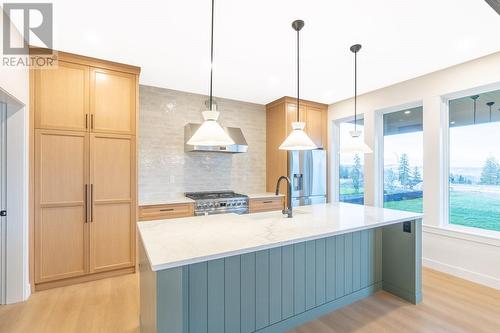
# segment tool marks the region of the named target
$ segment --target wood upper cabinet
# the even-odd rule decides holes
[[[36,144],[35,167],[36,172],[35,179],[35,247],[35,283],[44,282],[82,275],[88,271],[88,243],[89,229],[87,221],[88,210],[86,205],[88,192],[88,134],[84,132],[78,132],[47,130],[37,130],[35,140]]]
[[[288,135],[292,130],[292,125],[291,127],[292,122],[296,122],[297,120],[297,109],[296,104],[292,103],[287,103],[286,106],[287,113],[286,118],[286,125],[287,123],[286,130]],[[300,105],[299,120],[305,122],[306,120],[306,108],[302,105]]]
[[[122,72],[97,68],[92,68],[90,78],[90,105],[92,117],[92,131],[104,133],[112,133],[135,134],[136,106],[136,95],[137,91],[136,75]]]
[[[291,123],[296,121],[297,117],[296,112],[296,98],[284,97],[266,105],[267,119],[266,126],[267,130],[266,147],[266,190],[272,192],[275,190],[276,183],[280,175],[288,175],[288,155],[286,151],[278,150],[281,144],[292,130]],[[300,107],[299,120],[306,122],[305,131],[317,146],[321,149],[327,149],[327,113],[328,105],[304,100],[300,100]],[[286,186],[284,181],[280,187],[280,193],[286,193]]]
[[[305,129],[306,132],[314,143],[321,148],[325,148],[327,139],[327,133],[326,129],[327,123],[327,112],[323,109],[317,107],[311,106],[307,106],[305,117],[306,126]]]
[[[136,214],[135,195],[136,188],[135,183],[136,172],[135,165],[129,162],[135,160],[135,137],[122,135],[108,134],[90,134],[90,173],[92,214],[91,219],[91,235],[90,264],[91,273],[132,266],[134,262],[135,244],[135,223],[131,223],[135,218]]]
[[[37,69],[34,71],[35,87],[35,97],[34,101],[35,117],[35,128],[73,130],[86,131],[88,127],[89,115],[89,67],[87,66],[63,61],[59,61],[57,69]]]

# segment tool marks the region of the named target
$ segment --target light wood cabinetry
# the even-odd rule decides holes
[[[128,272],[135,268],[135,234],[137,185],[136,178],[136,129],[138,68],[70,54],[59,52],[59,67],[55,69],[34,69],[30,81],[31,95],[34,101],[32,109],[34,121],[34,164],[32,177],[35,203],[33,207],[34,225],[34,281],[36,290],[89,280],[122,270]]]
[[[249,199],[249,212],[252,213],[271,211],[284,210],[284,202],[285,196],[278,196],[280,197],[258,198],[253,198]]]
[[[275,190],[276,183],[279,177],[283,175],[288,175],[288,156],[287,151],[279,150],[281,144],[292,130],[291,123],[296,121],[297,117],[296,110],[296,98],[284,97],[266,105],[267,115],[267,132],[266,168],[267,172],[266,179],[266,190],[271,192]],[[327,116],[328,105],[310,101],[300,100],[299,120],[306,122],[305,131],[317,146],[321,149],[327,149]],[[286,193],[286,185],[283,181],[280,188],[280,193]]]
[[[89,111],[89,67],[82,65],[63,61],[59,61],[58,70],[35,70],[34,80],[35,96],[34,102],[36,111],[35,116],[35,128],[56,129],[86,131],[89,125],[90,116]]]
[[[36,130],[35,181],[35,213],[35,250],[37,266],[35,264],[35,283],[78,276],[84,274],[88,271],[88,243],[89,229],[87,221],[88,167],[88,134],[81,132],[46,130]]]
[[[90,268],[91,272],[95,272],[133,266],[134,262],[135,233],[134,226],[136,205],[134,200],[136,189],[135,183],[136,174],[135,165],[129,162],[135,160],[135,137],[115,134],[90,134],[90,173],[92,213],[91,234]]]
[[[194,216],[194,203],[180,203],[176,204],[171,204],[149,205],[139,206],[139,220],[144,221],[176,218]]]
[[[306,110],[306,125],[305,130],[314,143],[319,147],[324,148],[326,147],[327,137],[327,112],[325,108],[320,108],[312,106],[308,106]]]
[[[117,133],[132,134],[135,132],[136,104],[136,90],[137,88],[136,75],[115,71],[98,68],[92,68],[90,72],[90,105],[92,121],[91,125],[94,132]]]

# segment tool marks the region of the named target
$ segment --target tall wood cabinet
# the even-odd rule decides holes
[[[284,97],[266,105],[267,117],[266,125],[267,129],[266,172],[266,190],[274,193],[277,180],[281,175],[288,175],[288,156],[287,152],[278,148],[292,130],[291,123],[296,121],[297,113],[296,99],[291,97]],[[322,149],[327,149],[327,116],[328,105],[311,101],[301,100],[299,106],[300,110],[299,114],[300,120],[306,123],[305,131],[317,146]],[[286,184],[282,182],[280,190],[281,193],[286,193]]]
[[[138,99],[138,82],[140,68],[59,52],[58,69],[32,69],[30,84],[34,125],[34,163],[32,176],[34,192],[34,263],[34,283],[37,290],[133,271],[135,267],[135,230],[137,199],[136,164],[136,123]]]

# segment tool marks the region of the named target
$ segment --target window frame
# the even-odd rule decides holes
[[[441,131],[441,138],[442,160],[441,171],[442,177],[440,186],[442,191],[442,200],[441,213],[442,217],[439,226],[469,234],[484,236],[493,236],[496,238],[500,238],[500,232],[493,230],[479,228],[475,227],[452,224],[450,220],[450,205],[449,186],[450,164],[450,131],[449,122],[450,116],[449,101],[460,98],[471,96],[477,94],[482,94],[497,90],[500,90],[500,82],[495,83],[468,89],[440,96],[441,100],[442,122],[440,127]]]
[[[423,107],[423,101],[421,100],[411,102],[376,110],[374,112],[375,117],[374,122],[375,132],[374,163],[375,167],[374,178],[374,196],[375,194],[374,205],[377,207],[383,208],[384,204],[384,125],[383,118],[385,114],[393,113],[417,107]]]
[[[339,175],[340,167],[340,124],[346,122],[353,121],[355,116],[348,116],[332,120],[332,134],[331,143],[332,143],[331,170],[330,174],[332,175],[330,181],[330,186],[332,195],[331,200],[333,202],[340,202],[340,173]],[[366,119],[363,113],[357,115],[357,120]],[[366,194],[364,191],[364,198],[366,202]],[[363,134],[365,134],[364,129],[363,130]],[[363,162],[363,169],[365,165]]]

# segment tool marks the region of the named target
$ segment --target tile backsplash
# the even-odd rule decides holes
[[[148,86],[140,85],[139,162],[139,201],[156,196],[177,195],[190,191],[233,190],[245,193],[265,192],[266,126],[266,113],[264,105],[217,98],[218,109],[221,113],[219,119],[222,126],[241,127],[248,144],[248,152],[240,154],[206,153],[184,153],[184,125],[189,122],[202,123],[202,112],[208,96]]]

